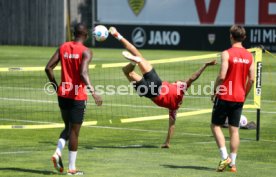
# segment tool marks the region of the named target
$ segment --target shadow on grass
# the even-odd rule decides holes
[[[120,146],[83,146],[83,148],[88,149],[103,148],[109,148],[114,149],[112,148],[117,149],[129,149],[144,148],[159,148],[158,146],[150,145],[124,145]]]
[[[56,146],[56,142],[50,141],[39,141],[39,143],[51,145]]]
[[[22,172],[31,173],[38,174],[49,175],[53,175],[57,174],[56,172],[45,170],[36,170],[30,169],[20,168],[12,167],[9,167],[5,168],[0,168],[0,171],[11,171]]]
[[[198,166],[183,166],[173,165],[163,164],[165,165],[160,165],[166,168],[181,169],[179,168],[184,169],[193,169],[197,170],[210,171],[214,171],[217,169],[213,168]]]

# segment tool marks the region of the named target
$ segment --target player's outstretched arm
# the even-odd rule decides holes
[[[102,105],[102,98],[98,95],[96,94],[93,86],[90,81],[88,73],[88,68],[90,61],[91,63],[92,57],[92,53],[89,49],[85,51],[84,51],[83,55],[83,59],[81,64],[80,73],[81,78],[89,90],[92,95],[93,99],[94,97],[95,102],[98,106]]]
[[[142,55],[134,45],[132,44],[119,33],[115,27],[110,27],[109,30],[110,34],[114,37],[119,41],[120,41],[125,48],[131,53],[132,53],[132,55],[136,56],[143,57]]]
[[[169,110],[169,125],[167,135],[165,142],[161,147],[162,148],[169,148],[170,146],[170,142],[173,135],[174,134],[175,124],[177,112],[177,110]]]
[[[212,60],[212,61],[205,63],[198,71],[193,74],[192,75],[189,79],[185,81],[187,85],[187,87],[190,87],[193,82],[198,79],[203,72],[208,66],[212,66],[216,64],[216,60]]]
[[[57,83],[54,76],[54,72],[53,71],[55,67],[56,67],[59,62],[60,58],[59,60],[59,49],[58,49],[51,58],[47,64],[45,68],[45,71],[49,80],[52,84],[56,92],[57,90]]]

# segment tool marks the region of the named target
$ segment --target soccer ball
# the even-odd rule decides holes
[[[247,118],[243,115],[241,115],[239,125],[239,127],[245,127],[246,126],[248,122]],[[223,125],[224,127],[228,127],[229,126],[228,122],[228,118],[226,118],[225,123]]]
[[[240,127],[245,127],[246,126],[248,122],[246,117],[243,115],[241,115],[240,120]]]
[[[98,25],[94,27],[93,32],[94,33],[92,33],[95,38],[98,42],[102,42],[106,40],[108,36],[109,35],[108,30],[105,26],[101,25]]]

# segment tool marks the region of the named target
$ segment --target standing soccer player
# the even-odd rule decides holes
[[[133,45],[126,39],[112,26],[109,30],[112,35],[121,42],[121,43],[129,52],[125,51],[121,54],[127,59],[131,61],[129,64],[122,68],[123,71],[128,80],[133,83],[133,85],[137,92],[139,96],[144,96],[150,99],[157,105],[161,107],[167,108],[169,111],[169,126],[167,136],[165,142],[161,147],[164,148],[170,148],[170,141],[174,132],[177,112],[178,109],[182,103],[184,95],[186,91],[191,85],[194,81],[198,79],[199,77],[208,66],[216,65],[216,60],[211,61],[206,63],[196,72],[189,78],[185,80],[179,80],[175,82],[171,83],[161,80],[155,70],[152,66],[142,55],[137,49],[134,45]],[[141,76],[134,71],[137,64],[143,76]]]
[[[254,63],[252,54],[243,47],[242,43],[246,37],[246,31],[242,26],[234,25],[230,29],[230,39],[232,47],[227,50],[223,51],[221,57],[221,66],[220,71],[215,84],[214,91],[214,96],[211,98],[214,102],[213,110],[212,115],[212,120],[211,129],[214,136],[221,155],[221,160],[216,171],[220,172],[224,171],[227,166],[231,172],[237,172],[236,165],[235,165],[238,149],[240,143],[239,134],[239,124],[244,102],[254,82]],[[228,155],[227,150],[225,144],[225,138],[223,133],[221,127],[225,122],[227,116],[228,118],[229,129],[230,137],[230,158]]]
[[[63,149],[67,140],[69,141],[68,147],[69,151],[69,169],[66,174],[73,175],[82,175],[83,171],[78,171],[75,164],[77,156],[78,140],[79,133],[83,120],[87,97],[86,88],[88,89],[98,106],[102,105],[102,101],[101,97],[95,94],[94,88],[90,82],[88,71],[88,66],[92,58],[92,52],[82,44],[88,37],[88,30],[85,24],[79,23],[74,27],[74,41],[66,42],[60,46],[49,61],[45,69],[46,74],[56,90],[57,90],[59,106],[61,111],[61,115],[64,122],[65,126],[59,137],[56,150],[52,158],[52,160],[57,171],[62,172],[64,169],[61,157]],[[55,79],[53,70],[57,65],[61,61],[61,83],[57,88],[57,83]]]

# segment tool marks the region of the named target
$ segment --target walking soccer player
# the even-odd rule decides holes
[[[64,169],[61,157],[63,149],[67,140],[69,141],[68,147],[69,151],[69,169],[67,172],[68,175],[83,175],[82,171],[77,170],[75,164],[77,156],[78,140],[79,133],[83,120],[87,97],[86,88],[88,89],[98,106],[102,105],[102,101],[101,97],[95,94],[94,87],[91,85],[88,73],[88,66],[92,58],[92,52],[82,44],[88,37],[88,30],[85,24],[79,23],[74,27],[74,41],[63,43],[49,61],[45,69],[45,70],[50,81],[53,85],[57,92],[59,105],[61,111],[61,115],[65,125],[64,129],[60,135],[55,153],[52,157],[52,160],[57,171],[62,172]],[[57,89],[57,83],[54,76],[53,70],[57,65],[61,61],[61,82]]]
[[[109,31],[111,35],[121,42],[123,45],[129,52],[123,50],[123,55],[126,59],[131,60],[129,64],[122,68],[123,72],[129,81],[133,83],[133,85],[137,92],[139,96],[144,96],[150,99],[157,105],[161,107],[169,108],[169,126],[167,136],[165,142],[161,147],[164,148],[170,148],[170,141],[174,132],[177,112],[178,109],[182,103],[185,92],[191,85],[195,80],[197,80],[204,70],[209,66],[216,64],[216,60],[211,61],[206,63],[196,72],[192,76],[186,80],[179,80],[175,82],[171,83],[161,80],[155,70],[152,66],[142,55],[137,49],[134,45],[133,45],[119,33],[115,27],[110,27]],[[137,64],[143,75],[142,77],[133,70]]]
[[[254,82],[254,60],[252,54],[245,49],[242,44],[246,37],[246,33],[245,29],[241,26],[237,25],[233,25],[230,29],[230,39],[232,47],[227,50],[223,51],[221,57],[221,68],[214,87],[214,94],[211,98],[214,102],[211,123],[212,121],[211,129],[214,136],[221,155],[221,160],[216,171],[221,172],[227,168],[230,172],[236,172],[237,170],[235,163],[240,142],[239,135],[239,124],[244,102],[246,98],[249,93]],[[220,127],[224,124],[227,117],[228,117],[229,130],[230,138],[230,149],[231,153],[229,158],[225,144],[225,138],[223,133]]]

